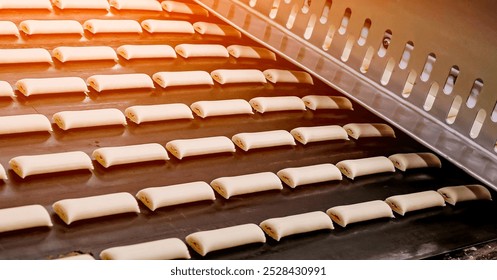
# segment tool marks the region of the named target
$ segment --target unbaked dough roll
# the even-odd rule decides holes
[[[283,189],[282,184],[278,176],[271,172],[262,172],[258,173],[227,177],[221,177],[214,180],[210,183],[211,187],[222,196],[227,199],[233,196],[265,191],[270,190],[279,190]]]
[[[175,20],[160,20],[148,19],[141,22],[141,26],[150,33],[181,33],[194,34],[195,32],[191,23],[187,21]]]
[[[102,9],[109,10],[110,6],[107,0],[83,0],[85,1],[77,0],[53,0],[53,4],[59,8],[60,9]]]
[[[261,113],[277,111],[305,111],[306,109],[304,102],[300,98],[296,96],[277,96],[275,97],[258,97],[252,98],[249,102],[254,109],[255,110]]]
[[[19,31],[17,27],[14,22],[8,21],[0,21],[0,35],[13,35],[17,36],[19,35]]]
[[[383,201],[379,200],[371,201],[333,207],[327,210],[326,213],[330,216],[333,221],[343,227],[345,227],[349,224],[382,218],[394,218],[392,210],[388,204]]]
[[[20,23],[19,27],[22,31],[28,35],[47,34],[83,34],[84,32],[82,25],[78,21],[72,20],[25,20]]]
[[[88,170],[93,170],[93,167],[91,159],[86,153],[79,151],[75,151],[71,152],[67,152],[47,154],[14,157],[8,162],[13,171],[22,178],[32,175],[60,172],[67,171],[87,169]]]
[[[242,83],[267,83],[263,73],[259,70],[255,69],[219,69],[211,72],[211,75],[214,80],[221,84]]]
[[[493,200],[490,192],[485,186],[474,184],[476,185],[465,185],[444,187],[437,190],[442,196],[446,202],[452,205],[456,205],[456,203],[465,201],[478,200]]]
[[[150,143],[148,144],[131,145],[125,146],[99,148],[93,151],[92,155],[103,167],[107,168],[111,166],[125,164],[152,161],[165,161],[170,160],[166,150],[162,145],[155,143]]]
[[[326,213],[319,211],[312,212],[276,218],[267,219],[260,224],[260,226],[264,231],[268,235],[277,241],[284,237],[292,235],[327,229],[334,229],[332,221]]]
[[[445,201],[442,195],[435,191],[431,190],[401,195],[397,195],[388,197],[385,201],[395,212],[403,216],[408,212],[424,209],[441,206],[445,206]]]
[[[336,165],[344,175],[351,179],[361,176],[389,172],[395,172],[395,168],[392,162],[387,158],[383,156],[372,157],[359,159],[344,160],[337,163]]]
[[[312,110],[323,109],[340,109],[353,110],[353,106],[351,102],[348,98],[339,96],[330,96],[310,95],[306,95],[302,99],[307,107]]]
[[[336,125],[329,125],[325,126],[305,127],[299,127],[291,130],[290,132],[296,140],[300,142],[304,145],[311,142],[325,141],[336,140],[349,140],[348,135],[344,129],[340,126]]]
[[[320,164],[301,167],[290,168],[286,168],[281,170],[277,172],[278,177],[285,183],[292,188],[302,185],[338,180],[342,180],[342,175],[339,169],[332,164],[326,163],[324,164]]]
[[[142,29],[140,23],[134,20],[122,20],[100,19],[91,19],[83,22],[83,27],[90,32],[94,34],[103,33],[142,33]]]
[[[439,158],[435,154],[426,152],[428,153],[411,153],[395,154],[388,157],[393,163],[396,168],[402,171],[406,171],[407,169],[426,168],[430,167],[437,168],[441,168],[441,162]]]
[[[213,230],[196,232],[187,236],[186,241],[190,247],[203,257],[209,252],[255,243],[265,243],[266,239],[264,233],[260,227],[255,224],[245,224]]]
[[[252,108],[249,103],[245,100],[241,99],[232,99],[228,100],[202,101],[193,102],[190,107],[192,111],[196,113],[199,116],[203,118],[215,116],[233,115],[240,114],[253,114]]]
[[[52,6],[50,0],[0,0],[0,9],[47,9],[51,10]]]
[[[175,47],[175,51],[181,56],[185,58],[200,57],[229,57],[229,54],[227,50],[223,45],[215,44],[180,44]]]
[[[14,97],[14,91],[12,87],[8,82],[4,81],[0,81],[0,97]]]
[[[164,88],[171,86],[182,86],[205,85],[213,85],[214,81],[208,72],[204,71],[179,71],[177,72],[160,72],[156,73],[152,76],[154,81]]]
[[[145,122],[160,121],[180,119],[194,119],[192,112],[188,106],[184,104],[178,103],[173,104],[144,105],[139,105],[128,107],[125,111],[125,115],[132,121],[138,124]]]
[[[150,210],[154,211],[158,208],[181,204],[207,200],[215,200],[215,195],[213,190],[210,185],[204,182],[199,181],[189,183],[179,184],[161,187],[153,187],[140,190],[135,196],[146,205]]]
[[[53,115],[53,120],[61,129],[66,130],[77,128],[94,127],[100,126],[117,125],[126,125],[126,119],[124,115],[120,110],[112,108],[107,109],[95,109],[91,110],[71,111],[65,111],[59,112]]]
[[[60,62],[77,61],[102,60],[117,60],[118,58],[116,53],[113,48],[106,46],[89,46],[85,47],[58,47],[53,49],[52,53],[53,57],[57,58]]]
[[[147,74],[137,73],[131,74],[118,74],[100,75],[96,75],[90,76],[87,80],[88,85],[90,86],[98,92],[109,90],[133,89],[144,88],[154,88],[153,80]]]
[[[16,86],[19,91],[26,96],[48,94],[55,94],[75,92],[87,92],[88,90],[87,86],[84,80],[79,77],[59,77],[57,78],[32,78],[22,79],[16,82]]]
[[[123,57],[128,60],[132,59],[155,58],[176,58],[177,56],[175,50],[171,46],[167,45],[124,45],[117,48],[117,53]]]
[[[0,209],[0,232],[5,232],[23,229],[38,227],[52,227],[53,225],[48,212],[43,206],[34,204],[36,205],[31,205],[21,206],[9,208]]]
[[[253,149],[264,148],[269,147],[284,146],[288,145],[292,146],[296,145],[295,141],[293,137],[288,131],[282,130],[274,130],[272,131],[257,132],[247,133],[238,133],[232,137],[232,141],[240,148],[245,151]]]
[[[266,78],[266,79],[273,83],[296,83],[309,84],[313,84],[313,80],[312,76],[308,73],[303,71],[291,70],[272,69],[268,69],[263,72]]]
[[[101,195],[79,198],[59,200],[52,205],[54,212],[68,225],[76,221],[125,213],[141,213],[136,199],[131,194],[124,192],[120,193],[116,193]]]
[[[259,47],[248,46],[238,45],[231,45],[227,47],[229,54],[236,58],[253,58],[257,59],[276,60],[276,56],[275,53],[265,48]]]
[[[157,11],[162,11],[162,8],[160,3],[155,0],[109,0],[109,4],[113,7],[119,10],[136,10]]]
[[[48,118],[41,114],[25,114],[27,115],[22,115],[4,116],[0,117],[0,135],[20,133],[35,132],[40,132],[44,131],[47,132],[52,131],[52,127],[50,122]]]
[[[196,15],[204,16],[208,16],[208,11],[201,7],[201,6],[194,4],[185,3],[176,1],[162,1],[161,5],[164,10],[170,13],[178,13]]]
[[[130,245],[108,248],[100,253],[100,258],[103,260],[161,260],[184,259],[189,259],[191,258],[186,244],[180,239],[176,238],[167,238],[169,239],[164,239],[146,242]]]
[[[3,166],[0,163],[0,179],[5,180],[9,179],[8,178],[7,174]]]
[[[90,254],[77,254],[75,255],[74,255],[63,257],[56,259],[57,260],[91,260],[95,260],[95,258]]]
[[[52,58],[48,50],[41,48],[21,48],[19,49],[0,49],[0,64],[6,64],[27,63],[52,63]]]
[[[172,140],[166,144],[166,149],[179,159],[183,159],[184,157],[193,156],[212,154],[219,153],[225,153],[230,152],[232,153],[236,151],[235,147],[232,141],[228,138],[224,136],[215,136],[213,137],[206,137],[202,138],[186,139]]]
[[[356,139],[368,137],[391,137],[395,138],[395,133],[393,129],[389,125],[380,123],[352,123],[342,126],[352,138]]]
[[[241,37],[241,33],[238,30],[231,26],[223,24],[219,24],[206,22],[196,22],[192,25],[197,33],[204,35],[226,36],[229,37]]]

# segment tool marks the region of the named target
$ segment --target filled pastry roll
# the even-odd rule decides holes
[[[186,244],[181,240],[177,238],[170,238],[166,239],[158,240],[129,245],[109,248],[100,253],[100,258],[103,260],[161,260],[184,259],[189,259],[191,258]]]
[[[134,20],[122,20],[100,19],[91,19],[84,22],[83,24],[83,28],[94,34],[103,33],[142,33],[142,29],[140,23]]]
[[[340,109],[353,110],[353,106],[351,102],[348,98],[339,96],[329,96],[311,95],[307,95],[302,98],[307,108],[312,110],[323,109]]]
[[[14,157],[8,162],[13,171],[22,178],[32,175],[60,172],[67,171],[87,169],[88,170],[93,170],[93,167],[91,159],[86,153],[79,151],[75,151],[71,152],[67,152],[47,154]]]
[[[0,179],[5,180],[9,179],[8,178],[7,174],[3,166],[0,163]]]
[[[237,134],[232,137],[232,141],[239,147],[243,150],[246,151],[253,149],[270,147],[291,145],[292,146],[296,145],[295,141],[293,137],[288,131],[282,130],[274,130],[270,131],[247,133],[241,133]]]
[[[177,56],[175,50],[171,46],[167,45],[124,45],[117,48],[117,53],[127,60],[133,59],[156,58],[176,58]]]
[[[59,112],[53,115],[53,120],[61,129],[66,130],[78,128],[91,127],[114,125],[126,125],[126,119],[124,115],[120,110],[112,108],[107,109],[95,109],[91,110],[71,111],[65,111]]]
[[[219,24],[206,22],[196,22],[192,25],[197,33],[204,35],[226,36],[229,37],[241,37],[241,33],[238,30],[231,26],[223,24]]]
[[[291,130],[290,132],[296,140],[300,142],[304,145],[311,142],[327,141],[334,140],[349,140],[348,135],[345,130],[341,126],[335,125],[329,125],[325,126],[305,127],[299,127]]]
[[[309,84],[313,84],[313,80],[312,76],[308,73],[303,71],[291,70],[269,69],[263,71],[264,75],[265,75],[266,79],[273,83],[294,83]]]
[[[208,183],[199,181],[190,183],[179,184],[161,187],[153,187],[140,190],[135,196],[146,205],[150,210],[155,211],[157,208],[206,200],[215,200],[215,195],[213,190]]]
[[[164,88],[172,86],[183,86],[206,85],[213,85],[214,81],[209,73],[205,71],[178,71],[176,72],[161,72],[155,73],[152,77],[155,82]]]
[[[25,115],[20,115],[6,116],[0,117],[0,135],[20,133],[36,132],[40,132],[44,131],[48,132],[53,130],[50,122],[48,118],[41,114],[27,114]]]
[[[39,205],[27,205],[25,206],[21,206],[9,208],[0,209],[0,232],[5,232],[23,229],[38,227],[52,227],[53,225],[48,212],[43,206]]]
[[[79,198],[59,200],[52,205],[54,212],[68,225],[76,221],[113,215],[127,213],[140,213],[138,204],[135,198],[131,194],[124,192],[116,193],[101,195]]]
[[[259,224],[265,233],[277,241],[284,237],[292,235],[327,229],[334,229],[331,218],[326,213],[318,211],[282,217],[268,219]]]
[[[124,164],[144,162],[151,161],[165,161],[169,159],[167,152],[163,146],[159,144],[155,143],[151,143],[147,144],[131,145],[126,146],[98,148],[91,154],[103,167],[107,168],[111,166]]]
[[[18,49],[0,49],[0,64],[6,64],[27,63],[52,63],[52,58],[48,50],[41,48],[20,48]]]
[[[74,255],[63,257],[56,259],[57,260],[95,260],[95,258],[90,254],[78,254]]]
[[[192,112],[188,106],[180,103],[175,104],[169,104],[147,105],[139,105],[128,107],[125,111],[125,116],[135,123],[138,124],[145,122],[160,121],[180,119],[194,119]]]
[[[20,92],[26,96],[48,94],[55,94],[75,92],[87,92],[88,90],[87,86],[84,80],[78,77],[59,77],[57,78],[34,78],[22,79],[16,82],[16,87]]]
[[[431,153],[405,153],[401,154],[395,154],[388,157],[393,163],[396,168],[402,171],[406,171],[408,169],[425,168],[432,167],[437,168],[441,168],[441,162],[439,158],[435,154]]]
[[[349,136],[355,139],[370,137],[391,137],[395,138],[395,133],[393,129],[389,125],[380,123],[352,123],[342,126],[347,132]]]
[[[456,203],[465,201],[478,200],[493,200],[490,191],[485,187],[481,185],[475,185],[468,185],[454,186],[444,187],[437,190],[442,196],[446,202],[452,205],[456,205]]]
[[[180,44],[175,47],[175,51],[181,56],[185,58],[200,57],[229,57],[229,54],[227,50],[223,45],[215,44]]]
[[[263,172],[259,173],[227,177],[221,177],[214,180],[210,183],[211,187],[222,196],[227,199],[233,196],[265,191],[270,190],[279,190],[284,189],[281,182],[277,175],[271,172]]]
[[[168,12],[171,13],[178,13],[196,15],[204,16],[208,16],[208,11],[201,7],[201,6],[194,4],[185,3],[176,1],[162,1],[161,4],[163,9]]]
[[[121,10],[136,10],[157,11],[162,11],[162,8],[160,3],[155,0],[138,0],[140,1],[132,0],[109,0],[109,4],[116,9]]]
[[[276,60],[276,56],[275,53],[265,48],[259,47],[248,46],[238,45],[231,45],[227,47],[227,49],[230,55],[236,58],[250,58],[270,60]]]
[[[19,35],[19,31],[15,23],[14,23],[10,21],[0,21],[0,35],[13,35],[17,36]]]
[[[254,109],[255,110],[261,113],[277,111],[305,111],[306,109],[304,102],[300,98],[296,96],[277,96],[275,97],[258,97],[252,98],[249,102]]]
[[[90,76],[87,80],[88,85],[98,92],[109,90],[135,89],[142,88],[154,88],[153,80],[147,74],[137,73],[131,74],[118,74],[100,75],[96,75]]]
[[[385,201],[395,212],[403,216],[408,212],[424,209],[441,206],[445,206],[445,201],[442,195],[435,191],[430,190],[402,195],[397,195],[388,197]]]
[[[260,227],[254,224],[244,224],[240,225],[234,226],[213,230],[196,232],[187,236],[186,241],[190,247],[203,257],[210,252],[254,243],[265,243],[266,239],[264,233]]]
[[[113,48],[106,46],[89,46],[85,47],[58,47],[53,49],[52,53],[53,57],[57,58],[60,62],[77,61],[103,60],[117,60],[118,58],[116,53]]]
[[[166,144],[166,149],[179,159],[183,159],[185,157],[202,155],[231,152],[232,153],[236,151],[235,147],[232,141],[228,138],[224,136],[216,136],[212,137],[206,137],[202,138],[186,139],[172,140]]]
[[[19,27],[24,33],[28,35],[47,34],[83,34],[84,32],[82,25],[78,21],[72,20],[25,20],[20,23]]]
[[[211,72],[211,75],[214,80],[221,84],[242,83],[265,83],[267,82],[265,78],[263,73],[259,70],[255,69],[219,69]]]
[[[342,180],[342,175],[338,168],[332,164],[326,163],[324,164],[320,164],[301,167],[290,168],[286,168],[281,170],[277,172],[278,177],[286,184],[292,188],[302,185],[317,183],[336,180]]]
[[[349,224],[382,218],[394,218],[392,210],[388,204],[383,201],[379,200],[371,201],[333,207],[327,210],[326,213],[330,216],[333,221],[343,227],[345,227]]]
[[[79,0],[53,0],[53,4],[60,9],[102,9],[109,10],[110,6],[107,0],[87,0],[83,1]]]
[[[159,20],[149,19],[141,22],[141,26],[150,33],[181,33],[194,34],[195,32],[191,23],[187,21],[173,20]]]
[[[230,100],[201,101],[195,102],[190,106],[191,110],[199,116],[203,118],[215,116],[233,115],[240,114],[253,114],[252,108],[249,103],[245,100],[241,99],[232,99]]]
[[[387,158],[383,156],[372,157],[359,159],[345,160],[338,162],[336,165],[344,175],[351,179],[361,176],[389,172],[395,172],[395,168],[392,162]]]
[[[51,10],[52,6],[50,0],[22,0],[24,1],[16,0],[0,0],[0,9],[47,9]]]
[[[14,91],[12,87],[8,82],[4,81],[0,81],[0,97],[14,97]]]

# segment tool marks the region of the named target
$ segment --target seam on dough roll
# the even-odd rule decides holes
[[[349,140],[348,135],[344,129],[340,126],[336,125],[328,125],[326,126],[304,127],[299,127],[291,130],[290,132],[295,139],[304,145],[311,142],[327,141],[336,140]]]
[[[95,109],[91,110],[71,111],[64,111],[54,114],[52,118],[59,128],[65,130],[77,128],[96,127],[100,126],[117,125],[126,125],[126,119],[124,115],[120,110],[113,108],[106,109]]]
[[[140,23],[134,20],[123,20],[101,19],[89,19],[83,23],[83,28],[94,34],[103,33],[143,33]]]
[[[175,1],[162,1],[161,4],[162,8],[166,11],[170,13],[179,13],[195,15],[204,16],[208,16],[208,11],[206,10],[202,7],[198,5],[194,4],[186,3]]]
[[[336,206],[329,209],[325,212],[331,217],[332,221],[345,228],[348,224],[383,218],[394,218],[392,210],[388,204],[383,201],[379,200],[358,203],[346,205]]]
[[[191,258],[186,244],[180,239],[176,238],[169,238],[158,240],[129,245],[114,247],[103,250],[100,254],[100,258],[103,260],[160,260],[183,259],[189,259]]]
[[[20,30],[21,30],[28,35],[47,34],[83,34],[84,30],[82,26],[78,21],[72,20],[23,20],[19,25]]]
[[[23,229],[38,227],[52,227],[53,225],[49,214],[47,210],[41,205],[33,204],[35,205],[28,205],[8,208],[0,209],[0,233],[5,232]]]
[[[155,11],[162,11],[162,7],[160,3],[155,0],[142,0],[138,1],[134,0],[110,0],[109,2],[110,6],[111,6],[119,10],[134,10]]]
[[[190,107],[192,111],[196,113],[199,116],[203,118],[215,116],[233,115],[244,114],[253,114],[252,108],[249,103],[245,100],[241,99],[232,99],[228,100],[201,101],[193,102]]]
[[[266,79],[272,83],[292,83],[309,84],[313,85],[313,80],[312,76],[308,73],[303,71],[292,70],[272,69],[268,69],[263,72],[266,78]]]
[[[231,153],[236,152],[235,146],[232,141],[228,138],[224,136],[216,136],[212,137],[208,137],[188,139],[179,139],[170,141],[166,145],[166,149],[171,153],[177,158],[181,160],[185,157],[221,153],[225,153],[229,152]]]
[[[152,77],[154,81],[162,87],[165,88],[172,86],[186,86],[209,85],[214,85],[214,81],[209,73],[205,71],[178,71],[174,72],[159,72],[155,73]]]
[[[276,57],[275,53],[266,48],[249,46],[237,45],[231,45],[227,47],[227,49],[230,55],[236,58],[249,58],[260,59],[271,60],[275,61]]]
[[[109,10],[110,6],[107,0],[83,0],[85,1],[77,0],[53,0],[53,4],[59,8],[60,9],[102,9]]]
[[[179,33],[194,34],[195,32],[193,26],[190,22],[186,21],[178,20],[162,20],[148,19],[141,22],[142,28],[146,30],[150,33]]]
[[[180,119],[194,119],[192,112],[188,106],[184,104],[178,103],[171,104],[144,105],[138,105],[129,107],[125,109],[125,116],[135,123],[138,124],[145,122],[162,121]]]
[[[58,47],[53,49],[52,53],[53,57],[57,58],[60,62],[77,61],[105,60],[117,60],[118,58],[116,53],[113,48],[106,46],[90,46],[86,47]]]
[[[336,180],[342,180],[342,174],[338,168],[332,164],[328,163],[323,164],[319,164],[300,167],[286,168],[281,170],[277,172],[278,177],[286,184],[290,187],[294,188],[298,186]]]
[[[294,146],[296,145],[295,141],[293,137],[288,131],[282,130],[272,130],[274,131],[269,131],[246,133],[239,133],[233,136],[232,141],[240,148],[245,151],[248,151],[252,149],[265,148],[269,147],[284,146]]]
[[[50,54],[48,50],[41,48],[26,48],[22,49],[0,49],[0,64],[6,64],[27,63],[49,63],[53,62]]]
[[[19,36],[19,31],[15,23],[14,23],[10,21],[2,21],[4,20],[0,21],[0,35],[10,35]]]
[[[259,70],[255,69],[219,69],[211,72],[211,75],[214,80],[221,84],[244,83],[265,83],[267,82],[265,78],[263,73]]]
[[[396,168],[402,171],[406,171],[408,169],[427,168],[431,167],[432,168],[441,168],[441,161],[437,156],[432,153],[398,153],[400,154],[395,154],[388,157],[392,162]]]
[[[50,122],[48,118],[41,114],[25,114],[27,115],[22,115],[6,116],[0,117],[0,135],[20,133],[36,132],[40,132],[44,131],[47,132],[52,131],[52,127]]]
[[[440,206],[445,206],[445,201],[442,195],[435,191],[431,190],[427,191],[413,193],[402,195],[397,195],[388,197],[385,201],[395,212],[403,216],[408,212],[420,210]]]
[[[210,183],[211,187],[218,193],[225,198],[228,199],[233,196],[246,194],[265,191],[270,190],[279,190],[283,189],[282,183],[277,175],[271,172],[262,172],[258,173],[227,177],[221,177],[214,180]]]
[[[456,205],[456,203],[465,201],[478,200],[493,200],[490,191],[486,187],[476,184],[471,185],[451,186],[440,188],[436,192],[440,193],[446,202],[452,205]]]
[[[147,144],[131,145],[115,147],[109,147],[99,148],[93,151],[92,155],[103,167],[107,168],[111,166],[125,164],[153,161],[165,161],[170,160],[166,150],[162,145],[155,143],[149,143]]]
[[[307,108],[312,110],[325,109],[338,109],[353,110],[353,106],[351,102],[348,98],[339,96],[329,96],[311,95],[307,95],[302,98]]]
[[[319,211],[305,213],[276,218],[267,219],[260,224],[260,226],[264,231],[268,235],[277,241],[284,237],[292,235],[327,229],[331,230],[334,229],[332,221],[326,213]]]
[[[241,35],[240,31],[229,25],[224,24],[220,24],[205,22],[196,22],[192,24],[195,30],[195,31],[202,35],[226,36],[229,37],[236,37],[240,38],[242,36]]]
[[[178,54],[184,58],[203,57],[219,57],[226,58],[230,56],[227,50],[223,45],[215,44],[180,44],[175,46],[175,50]]]
[[[389,125],[381,123],[351,123],[343,126],[351,138],[357,139],[367,137],[389,137],[396,138],[395,133],[393,129]]]
[[[16,83],[16,87],[24,96],[47,94],[55,94],[75,92],[87,92],[88,88],[85,82],[82,78],[78,77],[59,77],[55,78],[29,78],[18,80]]]
[[[275,97],[258,97],[252,98],[249,102],[254,109],[255,110],[260,113],[279,111],[305,111],[306,109],[304,102],[300,98],[296,96],[277,96]]]
[[[383,156],[376,156],[378,157],[373,157],[358,159],[344,160],[337,163],[336,165],[344,175],[353,180],[356,177],[375,174],[389,172],[395,172],[395,168],[392,162],[387,158]]]
[[[130,74],[118,74],[100,75],[96,75],[90,76],[87,80],[87,84],[91,87],[98,92],[109,90],[135,89],[144,88],[155,88],[152,79],[147,74],[137,73]]]
[[[84,169],[93,170],[93,167],[91,159],[86,153],[79,151],[75,151],[73,152],[67,152],[47,154],[24,156],[19,156],[12,158],[9,162],[11,169],[22,178],[32,175],[51,173]]]

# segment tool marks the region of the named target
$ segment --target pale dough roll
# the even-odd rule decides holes
[[[194,156],[210,154],[232,152],[232,153],[236,151],[235,147],[232,141],[228,138],[224,136],[216,136],[212,137],[206,137],[202,138],[186,139],[172,140],[166,144],[166,149],[179,159],[190,156]]]
[[[204,16],[208,16],[208,11],[198,5],[180,2],[174,1],[162,1],[161,5],[164,10],[171,13],[178,13],[196,15]]]
[[[192,25],[197,33],[204,35],[226,36],[231,37],[241,37],[241,33],[238,30],[231,26],[223,24],[219,24],[206,22],[196,22]]]
[[[106,147],[97,149],[93,151],[92,155],[100,164],[106,168],[111,166],[124,164],[144,162],[151,161],[164,161],[169,160],[167,152],[163,146],[159,144],[155,143],[151,143],[147,144],[131,145],[126,146],[112,147]]]
[[[84,32],[82,25],[78,21],[72,20],[25,20],[20,23],[19,28],[25,33],[29,35],[44,34],[83,34]]]
[[[7,180],[8,178],[7,174],[3,166],[0,163],[0,179]]]
[[[126,125],[126,119],[124,115],[120,110],[112,108],[107,109],[95,109],[91,110],[71,111],[65,111],[59,112],[53,115],[53,120],[61,129],[65,130],[77,128],[92,127],[112,125]]]
[[[120,74],[100,75],[96,75],[90,76],[87,80],[88,85],[90,86],[98,92],[109,90],[131,89],[144,88],[154,88],[153,80],[148,75],[139,73],[135,73],[131,74]]]
[[[260,227],[254,224],[245,224],[208,231],[202,231],[191,234],[186,237],[186,241],[190,247],[202,256],[204,256],[208,253],[214,251],[230,248],[253,243],[265,243],[266,239],[264,233]]]
[[[441,161],[437,156],[432,153],[406,153],[402,154],[395,154],[388,157],[393,163],[396,168],[402,171],[406,171],[408,169],[425,168],[430,167],[437,168],[441,168]]]
[[[175,51],[181,56],[185,58],[198,57],[229,57],[229,54],[227,50],[223,45],[215,44],[180,44],[175,47]]]
[[[41,114],[27,114],[25,115],[20,115],[6,116],[0,117],[0,135],[33,132],[52,131],[52,127],[50,122],[48,118]]]
[[[157,11],[162,11],[162,7],[160,3],[155,0],[110,0],[109,2],[110,6],[111,6],[119,10],[136,10]]]
[[[138,124],[145,122],[160,121],[180,119],[194,119],[192,112],[188,106],[184,104],[176,103],[178,104],[169,104],[147,105],[139,105],[128,107],[125,111],[125,115],[132,121]]]
[[[265,83],[267,82],[264,75],[260,70],[254,69],[219,69],[211,72],[211,75],[214,80],[221,84],[242,83]]]
[[[58,47],[53,49],[52,53],[53,57],[57,58],[60,62],[77,61],[100,60],[117,60],[118,58],[116,53],[113,48],[106,46],[90,46],[86,47]]]
[[[345,160],[338,162],[336,165],[344,175],[351,179],[361,176],[389,172],[395,172],[395,168],[392,162],[387,158],[383,156],[378,156],[376,157],[372,157],[359,159]]]
[[[17,27],[14,22],[8,21],[0,21],[0,35],[13,35],[17,36],[19,35],[19,31]]]
[[[390,137],[395,138],[395,133],[393,129],[389,125],[380,123],[351,123],[344,126],[343,127],[352,138],[356,139],[368,137]]]
[[[159,20],[149,19],[141,22],[141,26],[150,33],[181,33],[194,34],[195,32],[191,23],[187,21],[173,20]]]
[[[323,109],[340,109],[353,110],[353,106],[351,102],[348,98],[339,96],[328,96],[310,95],[306,95],[302,99],[307,107],[312,110]]]
[[[445,201],[441,194],[435,191],[429,190],[431,191],[426,191],[408,194],[402,195],[397,195],[388,197],[385,201],[395,212],[403,216],[408,212],[424,209],[440,206],[445,206]]]
[[[208,72],[204,71],[179,71],[177,72],[160,72],[156,73],[152,76],[154,81],[164,88],[171,86],[182,86],[205,85],[213,85],[214,81]]]
[[[254,109],[255,110],[261,113],[277,111],[305,111],[306,109],[304,102],[300,98],[296,96],[278,96],[276,97],[256,97],[250,100],[249,102]]]
[[[269,69],[263,71],[266,79],[273,83],[296,83],[309,84],[313,84],[313,80],[312,76],[308,73],[303,71],[291,70]]]
[[[271,131],[258,132],[246,133],[241,133],[237,134],[232,137],[232,141],[239,147],[243,150],[246,151],[253,149],[281,146],[285,146],[287,145],[294,146],[296,145],[295,141],[293,137],[288,131],[282,130],[275,130]]]
[[[245,194],[265,191],[270,190],[279,190],[283,189],[282,184],[278,176],[271,172],[260,172],[251,174],[227,177],[221,177],[214,180],[210,183],[211,187],[222,196],[227,199],[233,196]]]
[[[109,10],[110,6],[107,0],[83,0],[85,1],[77,0],[53,0],[53,4],[59,8],[60,9],[102,9]]]
[[[331,218],[326,213],[319,211],[282,217],[267,219],[260,224],[260,227],[271,237],[277,241],[284,237],[292,235],[327,229],[334,229]]]
[[[47,9],[51,10],[52,6],[50,0],[0,0],[0,9]]]
[[[57,260],[91,260],[95,260],[93,256],[90,254],[78,254],[70,256],[69,256],[56,259]]]
[[[474,200],[493,200],[490,191],[485,187],[481,185],[462,185],[460,186],[456,186],[444,187],[437,190],[442,196],[446,202],[452,205],[456,205],[457,202],[469,201]]]
[[[74,92],[87,92],[88,90],[87,86],[84,80],[78,77],[59,77],[57,78],[34,78],[22,79],[16,82],[16,86],[19,91],[26,96],[48,94],[56,94]]]
[[[103,260],[161,260],[184,259],[189,259],[191,258],[186,244],[181,240],[177,238],[169,238],[167,239],[157,240],[124,246],[114,247],[106,249],[100,253],[100,258]]]
[[[245,100],[241,99],[232,99],[230,100],[201,101],[195,102],[190,106],[191,110],[199,116],[203,118],[215,116],[231,115],[242,114],[253,114],[252,108],[249,103]]]
[[[48,212],[43,206],[39,205],[28,205],[24,206],[0,209],[0,232],[5,232],[36,227],[51,227],[53,225]]]
[[[290,132],[296,140],[300,142],[304,145],[311,142],[327,141],[334,140],[349,140],[348,135],[345,130],[341,126],[335,125],[329,125],[325,126],[305,127],[299,127],[291,130]]]
[[[140,190],[135,196],[146,205],[150,210],[155,211],[157,208],[206,200],[215,200],[215,195],[213,190],[208,183],[199,181],[190,183],[179,184],[161,187],[153,187]]]
[[[134,20],[113,20],[91,19],[84,22],[83,27],[90,32],[94,34],[101,33],[142,33],[142,29],[140,23]]]
[[[0,97],[14,97],[14,91],[12,87],[8,82],[4,81],[0,81]]]
[[[383,201],[379,200],[375,200],[373,201],[365,202],[347,205],[338,206],[330,208],[326,212],[331,218],[333,221],[343,227],[345,227],[349,224],[382,218],[394,218],[392,210],[388,204]]]
[[[176,58],[177,56],[175,50],[171,46],[167,45],[124,45],[117,48],[117,53],[123,57],[128,60],[132,59],[155,58]]]
[[[276,60],[276,56],[275,53],[265,48],[259,47],[248,46],[238,45],[231,45],[227,47],[229,54],[236,58],[254,58],[259,59]]]
[[[25,48],[23,49],[0,49],[0,64],[5,64],[26,63],[52,63],[52,58],[48,50],[41,48]]]
[[[326,163],[324,164],[320,164],[301,167],[290,168],[286,168],[281,170],[277,172],[278,177],[285,183],[292,188],[302,185],[338,180],[342,180],[342,175],[339,169],[332,164]]]
[[[76,221],[125,213],[140,213],[138,204],[135,198],[131,194],[124,192],[116,193],[94,196],[80,198],[59,200],[52,205],[54,212],[68,225]]]
[[[22,178],[32,175],[60,172],[67,171],[87,169],[88,170],[93,170],[93,167],[91,159],[86,153],[79,151],[75,151],[71,152],[67,152],[48,154],[25,156],[20,156],[12,158],[9,162],[9,164],[13,171]]]

